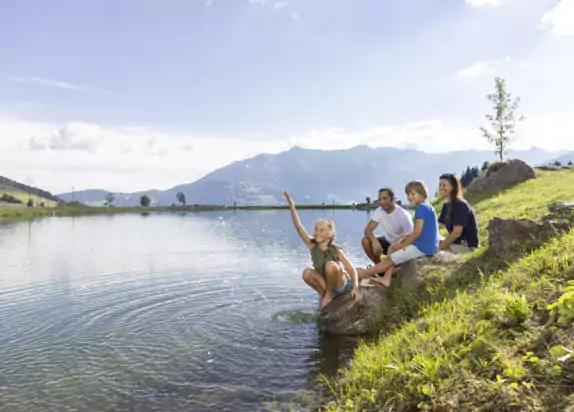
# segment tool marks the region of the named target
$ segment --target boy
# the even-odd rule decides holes
[[[431,256],[437,253],[439,244],[439,237],[437,217],[432,206],[427,200],[428,196],[428,187],[421,181],[411,181],[406,186],[405,191],[410,202],[417,206],[415,214],[415,223],[413,232],[403,240],[389,249],[389,256],[381,262],[367,269],[360,269],[358,272],[359,277],[362,278],[385,272],[384,278],[374,278],[373,281],[381,284],[386,287],[390,286],[393,270],[395,266],[426,255]]]

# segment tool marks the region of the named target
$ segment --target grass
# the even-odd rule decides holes
[[[364,342],[359,346],[349,367],[336,379],[329,382],[335,399],[325,409],[332,411],[404,411],[417,409],[439,411],[462,410],[507,411],[563,410],[574,405],[574,286],[567,286],[574,278],[574,230],[543,245],[536,245],[520,254],[511,262],[500,261],[484,246],[468,258],[462,267],[447,273],[436,271],[427,284],[410,289],[398,282],[391,287],[390,298],[394,311],[384,308],[394,320],[377,340]],[[482,241],[486,239],[485,228],[492,217],[537,219],[547,214],[546,204],[574,199],[574,171],[566,173],[543,172],[538,178],[504,191],[468,196],[478,215]]]
[[[40,202],[44,202],[45,206],[52,207],[56,206],[56,203],[50,200],[40,197],[39,198],[24,191],[17,189],[13,187],[4,185],[0,185],[0,197],[4,194],[12,195],[19,200],[25,205],[30,197],[34,202],[35,205],[39,199]]]

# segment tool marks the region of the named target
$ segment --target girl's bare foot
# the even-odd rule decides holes
[[[325,296],[321,299],[320,307],[318,308],[322,309],[329,304],[332,299],[332,298]]]

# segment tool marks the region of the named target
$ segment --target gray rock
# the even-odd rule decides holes
[[[468,190],[475,191],[492,188],[499,189],[510,187],[516,184],[524,182],[535,177],[536,175],[535,170],[523,161],[518,159],[514,159],[509,161],[495,165],[485,174],[473,180],[468,187]]]
[[[492,250],[499,256],[507,258],[515,256],[518,251],[541,245],[550,239],[570,229],[573,224],[567,220],[562,219],[556,220],[546,220],[539,222],[526,219],[503,219],[495,217],[488,224],[487,229],[489,236],[489,244]]]
[[[338,297],[318,313],[317,319],[319,330],[338,335],[358,335],[371,333],[382,329],[389,320],[390,312],[389,289],[381,285],[372,283],[369,279],[363,279],[361,286],[363,297],[361,302],[355,304],[349,293]],[[440,252],[432,257],[423,257],[406,263],[401,266],[397,276],[392,282],[399,282],[403,285],[415,285],[421,282],[436,282],[437,278],[428,275],[447,269],[455,265],[459,265],[463,260],[458,256],[444,252]]]
[[[566,219],[570,219],[574,218],[574,201],[569,202],[562,202],[554,203],[547,205],[548,209],[554,216]]]

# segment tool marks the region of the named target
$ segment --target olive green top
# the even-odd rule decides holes
[[[337,245],[331,244],[328,249],[324,251],[320,249],[319,245],[316,242],[311,249],[311,256],[314,268],[316,270],[323,275],[325,275],[325,269],[326,263],[330,261],[339,262],[338,254],[339,248]]]

